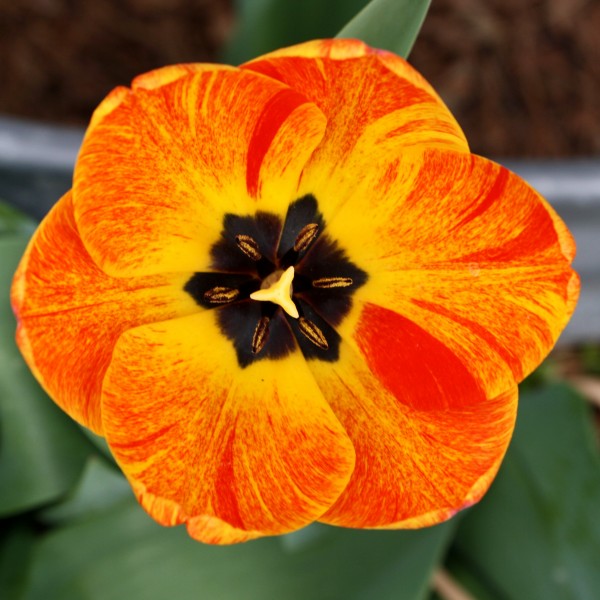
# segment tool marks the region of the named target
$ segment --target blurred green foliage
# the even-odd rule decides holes
[[[276,49],[309,40],[332,37],[359,11],[367,4],[368,0],[303,0],[297,3],[284,0],[236,0],[237,23],[233,38],[225,50],[223,56],[224,62],[236,65]]]
[[[513,439],[499,474],[488,493],[476,508],[467,512],[461,522],[451,555],[451,562],[459,575],[466,573],[481,586],[487,587],[493,598],[530,598],[596,600],[600,589],[600,521],[595,514],[600,503],[600,458],[597,433],[593,423],[591,406],[565,385],[553,384],[521,395],[517,424]]]
[[[373,0],[338,33],[336,37],[357,38],[362,40],[371,46],[391,51],[405,58],[409,55],[423,23],[432,0]]]
[[[237,26],[232,39],[222,55],[225,63],[238,64],[279,48],[309,40],[334,37],[358,38],[375,47],[390,50],[404,57],[408,56],[427,13],[431,0],[330,0],[303,0],[299,2],[289,2],[285,0],[237,0]]]
[[[113,504],[107,504],[103,510],[94,502],[87,516],[81,511],[85,502],[73,499],[80,506],[74,519],[48,533],[37,545],[25,600],[81,600],[128,599],[151,600],[176,599],[262,600],[266,598],[283,598],[291,600],[348,598],[367,600],[374,598],[424,598],[431,571],[439,561],[454,529],[453,523],[422,531],[389,533],[344,530],[323,526],[312,526],[310,535],[303,531],[290,535],[302,537],[298,542],[282,543],[286,538],[271,538],[225,548],[202,545],[190,539],[183,528],[169,529],[157,525],[144,513],[131,496]],[[104,465],[105,474],[95,471],[96,488],[103,477],[115,477]],[[88,503],[94,496],[88,494]]]

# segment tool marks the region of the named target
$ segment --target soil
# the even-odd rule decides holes
[[[439,91],[463,127],[474,151],[487,155],[547,157],[600,154],[600,0],[433,0],[431,8],[410,60]]]
[[[474,151],[489,156],[549,157],[600,154],[600,0],[435,0],[410,59],[440,93],[461,123]],[[171,62],[214,61],[231,32],[235,16],[231,0],[18,0],[0,0],[0,53],[3,84],[0,88],[0,112],[59,123],[85,124],[98,101],[115,85],[127,84],[134,75]]]

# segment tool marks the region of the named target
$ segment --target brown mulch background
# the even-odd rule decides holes
[[[474,151],[487,155],[548,157],[600,154],[600,0],[435,0],[410,60],[438,90],[464,128]],[[168,63],[217,60],[219,50],[228,39],[235,17],[230,0],[0,0],[0,112],[59,123],[85,124],[98,101],[115,85],[128,83],[134,75]]]

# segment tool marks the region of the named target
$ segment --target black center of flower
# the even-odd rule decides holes
[[[217,309],[217,322],[224,335],[233,343],[240,366],[245,367],[257,360],[283,358],[294,350],[296,342],[306,358],[333,361],[338,360],[340,337],[335,329],[351,309],[353,292],[366,282],[367,274],[352,263],[338,244],[327,235],[325,223],[314,196],[308,194],[289,205],[284,223],[277,215],[259,211],[253,216],[225,215],[220,239],[211,247],[211,272],[195,273],[184,287],[200,306]],[[290,266],[294,267],[292,299],[298,311],[298,318],[290,317],[278,304],[253,300],[250,295],[274,281]]]

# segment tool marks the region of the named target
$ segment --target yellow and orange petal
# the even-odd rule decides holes
[[[218,238],[225,213],[252,214],[258,208],[284,215],[290,198],[294,196],[301,170],[322,137],[325,127],[325,116],[303,94],[264,76],[230,67],[187,65],[159,70],[137,79],[132,90],[114,92],[98,110],[86,135],[75,170],[73,191],[76,222],[86,249],[104,271],[116,277],[208,269],[209,246]]]
[[[327,390],[327,399],[353,443],[356,453],[356,465],[348,486],[337,501],[320,520],[334,525],[365,528],[414,528],[435,524],[478,501],[489,486],[505,453],[513,431],[517,404],[516,385],[493,400],[477,397],[478,403],[466,397],[471,391],[464,377],[450,372],[454,365],[435,364],[433,355],[428,366],[419,365],[419,356],[406,359],[414,347],[407,347],[404,354],[395,356],[392,348],[385,348],[385,339],[377,347],[378,359],[387,352],[390,365],[397,374],[398,384],[405,382],[405,389],[394,389],[347,344],[342,344],[339,361],[331,364],[311,360],[309,365],[321,389]],[[433,395],[416,403],[411,395],[425,393]],[[411,379],[411,368],[418,368],[422,382]],[[446,387],[442,374],[451,383]]]
[[[312,522],[329,508],[346,486],[354,465],[354,448],[319,389],[298,349],[275,364],[265,359],[240,370],[234,348],[219,330],[214,310],[200,314],[130,330],[119,338],[103,386],[103,426],[107,441],[117,461],[138,492],[138,497],[150,514],[165,524],[187,523],[191,535],[208,543],[231,543],[258,536],[291,531]]]
[[[322,40],[298,45],[263,56],[243,65],[243,69],[261,73],[284,83],[301,92],[323,112],[328,121],[325,135],[304,171],[302,181],[305,192],[311,194],[311,186],[327,187],[328,181],[343,182],[346,186],[358,183],[371,167],[388,161],[389,157],[425,148],[446,148],[468,153],[468,146],[463,133],[450,112],[430,86],[406,61],[387,52],[373,49],[356,40]],[[336,205],[335,194],[327,199],[330,210],[334,210]]]
[[[49,395],[72,417],[99,434],[103,433],[101,418],[101,391],[104,374],[110,362],[114,346],[121,333],[130,327],[195,312],[200,309],[183,291],[183,286],[191,274],[160,275],[134,279],[116,279],[108,276],[96,266],[82,244],[74,221],[71,193],[67,193],[55,206],[34,234],[15,276],[11,294],[12,304],[18,319],[17,342],[28,364]]]
[[[574,255],[574,242],[558,215],[523,180],[495,163],[476,156],[448,151],[433,150],[404,157],[372,169],[361,183],[344,187],[341,181],[329,183],[337,186],[336,207],[327,228],[348,252],[350,259],[370,274],[367,282],[355,295],[355,308],[340,328],[340,334],[369,360],[373,357],[359,347],[366,332],[373,332],[374,321],[381,320],[380,329],[393,331],[399,314],[446,347],[475,379],[486,397],[496,397],[528,375],[550,351],[574,310],[579,291],[579,278],[570,265]],[[385,309],[375,318],[369,304]],[[327,191],[322,192],[324,211],[327,215]]]

